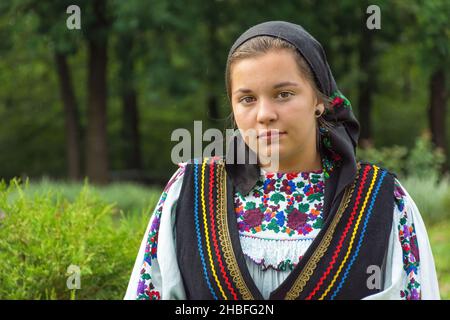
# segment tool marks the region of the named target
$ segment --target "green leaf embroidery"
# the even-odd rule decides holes
[[[323,224],[323,219],[320,217],[318,217],[313,225],[313,228],[318,229],[322,228]]]
[[[252,202],[250,201],[246,203],[245,210],[251,210],[256,208],[256,206],[255,202]]]
[[[305,213],[309,211],[309,205],[307,204],[301,204],[298,206],[298,210],[303,213]]]
[[[285,199],[285,197],[280,193],[275,193],[271,196],[270,200],[276,203],[277,205],[280,201],[284,201]]]
[[[309,202],[312,202],[316,200],[321,200],[321,199],[323,195],[322,193],[318,192],[319,193],[314,193],[308,196],[308,198],[307,198]]]

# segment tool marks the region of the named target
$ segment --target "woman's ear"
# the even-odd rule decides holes
[[[323,103],[320,103],[316,105],[315,110],[317,111],[314,111],[318,113],[319,110],[322,115],[325,110],[325,107]]]

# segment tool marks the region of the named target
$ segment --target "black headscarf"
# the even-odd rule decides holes
[[[238,38],[230,49],[228,57],[241,45],[249,39],[260,36],[270,36],[279,38],[293,44],[312,70],[317,87],[323,93],[332,99],[332,110],[323,112],[324,119],[333,124],[333,128],[321,131],[323,136],[320,140],[320,152],[322,160],[330,159],[336,164],[325,183],[324,217],[327,217],[329,211],[335,204],[346,186],[352,183],[357,174],[356,153],[356,148],[359,136],[359,124],[353,113],[351,105],[347,98],[339,91],[327,61],[326,56],[321,44],[303,28],[299,25],[283,21],[269,21],[254,26],[247,30]],[[260,173],[260,167],[256,164],[236,164],[237,151],[243,149],[239,148],[244,142],[240,134],[234,137],[234,144],[228,145],[227,155],[233,154],[235,159],[226,159],[226,170],[237,190],[243,194],[247,194],[259,179]],[[254,152],[245,144],[246,160],[248,154]],[[235,145],[235,152],[229,152],[232,145]],[[229,91],[227,96],[231,96]]]

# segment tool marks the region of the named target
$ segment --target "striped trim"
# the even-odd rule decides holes
[[[320,243],[304,267],[295,281],[292,287],[285,296],[285,299],[290,300],[297,299],[304,289],[327,250],[334,235],[335,230],[342,217],[342,216],[348,205],[352,197],[356,184],[359,179],[359,172],[362,165],[357,161],[357,176],[352,185],[346,188],[338,209],[332,221]]]
[[[334,299],[341,289],[344,283],[353,264],[359,253],[360,248],[364,239],[365,234],[368,222],[372,213],[373,206],[377,195],[381,185],[384,178],[387,173],[384,169],[378,182],[375,190],[374,195],[372,198],[369,210],[364,222],[364,224],[358,244],[356,249],[349,263],[339,284],[330,298],[331,300],[335,300]]]
[[[233,286],[236,282],[233,262],[230,263],[230,259],[236,261],[231,244],[231,239],[226,241],[226,235],[229,235],[228,225],[226,222],[226,190],[224,186],[226,182],[224,165],[217,156],[210,158],[204,158],[201,164],[198,164],[198,160],[194,160],[194,176],[195,222],[198,245],[203,271],[203,276],[214,299],[230,299],[238,300],[239,298],[235,288],[243,285],[239,285]],[[199,211],[199,203],[201,203],[201,218]],[[233,277],[233,281],[230,281],[229,274]],[[203,223],[203,228],[199,228],[201,223]],[[214,202],[214,195],[216,195],[216,202]],[[233,253],[227,256],[227,252]]]
[[[344,267],[353,248],[354,241],[357,233],[359,229],[359,227],[362,217],[364,214],[367,203],[372,194],[373,187],[377,179],[378,171],[378,167],[374,166],[374,172],[370,186],[365,198],[356,222],[351,236],[350,242],[348,246],[347,251],[342,261],[331,282],[325,291],[318,300],[323,300],[328,294],[334,285],[341,272]]]
[[[194,159],[194,186],[195,190],[194,195],[194,202],[195,224],[197,237],[198,247],[202,265],[203,274],[206,281],[209,289],[214,299],[219,300],[212,286],[208,275],[207,268],[203,251],[202,240],[200,228],[199,218],[198,197],[199,192],[198,187],[198,163],[196,159]]]
[[[308,300],[312,299],[317,292],[323,284],[326,279],[330,274],[337,259],[344,242],[346,236],[356,215],[357,209],[359,205],[363,190],[367,177],[368,173],[370,169],[370,166],[366,166],[363,173],[362,181],[359,187],[357,195],[350,217],[344,230],[339,240],[339,242],[333,254],[332,259],[329,264],[326,270],[321,277],[318,283],[311,293],[310,293],[306,299]]]
[[[201,198],[203,218],[204,228],[204,232],[206,243],[206,247],[208,255],[210,268],[213,277],[218,287],[223,298],[227,301],[227,297],[221,285],[216,272],[213,260],[209,236],[207,217],[206,207],[205,194],[205,171],[207,162],[209,158],[205,158],[202,164],[201,185]],[[212,182],[213,177],[210,177],[210,187]]]
[[[222,180],[219,182],[220,188],[220,200],[221,204],[217,212],[217,223],[220,245],[227,268],[235,286],[244,300],[255,300],[245,281],[241,273],[232,244],[231,237],[228,226],[227,197],[227,180],[224,162],[220,161],[219,166],[219,172],[218,176]]]
[[[213,190],[214,180],[213,182],[214,174],[214,168],[218,172],[216,173],[217,179],[217,199],[216,206],[217,210],[219,210],[221,202],[220,200],[221,190],[221,178],[220,171],[213,161],[210,165],[210,174],[211,178],[210,183],[210,190],[209,194],[210,206],[211,233],[214,246],[214,249],[220,269],[221,274],[234,300],[238,300],[238,297],[226,273],[221,254],[219,248],[217,240],[214,215],[213,209],[214,207],[213,196]]]

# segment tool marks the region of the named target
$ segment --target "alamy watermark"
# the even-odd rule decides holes
[[[66,19],[66,25],[69,30],[75,30],[73,29],[80,30],[81,28],[81,10],[79,6],[75,5],[71,5],[67,7],[66,12],[66,13],[71,15]]]
[[[373,289],[381,289],[381,269],[379,266],[375,265],[371,265],[367,267],[366,272],[366,273],[371,275],[367,278],[366,284],[368,289],[372,290]]]
[[[366,12],[366,13],[371,15],[366,19],[366,27],[370,30],[377,29],[381,29],[381,10],[379,6],[377,5],[371,5],[367,7]]]
[[[75,290],[81,289],[81,271],[79,266],[75,265],[70,265],[67,270],[67,274],[69,275],[66,282],[67,288],[70,290],[72,290],[77,289]]]
[[[194,121],[194,131],[193,138],[190,131],[185,128],[178,128],[173,131],[171,135],[171,141],[179,141],[171,150],[171,161],[175,164],[188,161],[194,158],[198,158],[202,159],[215,156],[220,157],[225,157],[227,163],[234,164],[252,164],[269,165],[273,169],[279,168],[280,149],[279,140],[283,137],[279,130],[259,130],[251,129],[247,130],[225,129],[225,138],[223,132],[216,128],[210,128],[203,132],[202,127],[202,121]],[[253,152],[246,152],[246,144],[247,146]],[[204,142],[210,142],[204,149],[203,146]],[[239,135],[241,139],[235,139]]]

